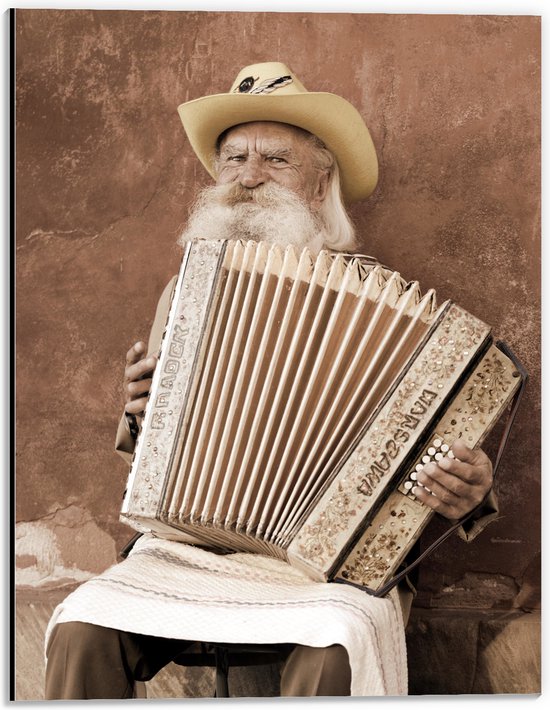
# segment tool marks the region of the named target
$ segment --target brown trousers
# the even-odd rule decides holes
[[[69,622],[55,625],[48,644],[48,660],[46,670],[46,699],[119,699],[135,697],[136,681],[146,681],[152,679],[157,672],[192,645],[192,642],[140,635],[80,622]],[[351,674],[347,652],[342,646],[336,645],[325,648],[315,648],[303,646],[294,646],[285,662],[281,677],[281,696],[341,696],[350,694]]]

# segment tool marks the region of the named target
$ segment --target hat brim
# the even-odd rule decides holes
[[[337,95],[323,92],[308,92],[302,94],[278,95],[220,94],[203,97],[180,105],[178,111],[192,147],[200,161],[214,178],[214,162],[217,138],[228,128],[240,124],[255,121],[273,121],[285,123],[303,128],[320,138],[336,158],[340,169],[342,193],[346,201],[353,202],[369,197],[376,185],[378,176],[378,163],[375,149],[369,131],[359,113],[352,104]]]

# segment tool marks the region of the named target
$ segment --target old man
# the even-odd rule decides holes
[[[196,640],[277,644],[286,659],[281,678],[281,695],[292,696],[407,693],[404,631],[411,600],[411,590],[404,584],[386,599],[373,599],[356,588],[314,583],[279,560],[268,561],[252,554],[220,555],[194,544],[159,539],[145,534],[127,559],[79,588],[56,611],[48,627],[46,698],[133,698],[136,681],[146,681]],[[250,239],[308,248],[315,253],[322,249],[351,252],[356,248],[354,229],[343,204],[369,197],[376,184],[379,165],[369,131],[354,106],[334,94],[308,92],[288,66],[273,62],[248,66],[240,72],[228,93],[204,97],[179,106],[180,115],[193,149],[216,183],[199,195],[181,239]],[[428,464],[418,476],[417,498],[442,516],[456,521],[485,501],[492,485],[492,466],[486,455],[457,441],[451,446],[455,457]],[[149,391],[173,284],[173,278],[161,297],[148,346],[138,340],[127,353],[124,376],[125,414],[119,427],[116,448],[129,462]],[[470,540],[495,514],[488,502],[482,513],[461,535]]]

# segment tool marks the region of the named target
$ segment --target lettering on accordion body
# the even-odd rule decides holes
[[[175,374],[178,372],[179,368],[179,362],[176,360],[168,360],[165,365],[163,372],[169,374]]]
[[[167,352],[169,357],[166,361],[164,365],[159,383],[158,392],[155,398],[154,405],[155,409],[160,409],[168,407],[170,403],[171,396],[173,392],[173,385],[180,367],[180,361],[184,354],[185,338],[189,332],[188,328],[183,328],[179,323],[175,323],[168,346]],[[158,430],[165,428],[166,412],[161,412],[153,411],[151,419],[151,429]],[[185,321],[183,313],[180,318]]]
[[[162,377],[160,382],[160,386],[165,389],[171,390],[173,387],[175,379],[175,375],[170,375],[168,376]]]
[[[153,376],[150,397],[145,409],[144,424],[137,441],[127,487],[128,491],[121,513],[123,519],[139,529],[138,519],[147,520],[147,528],[151,529],[149,520],[156,516],[161,499],[166,474],[170,465],[174,429],[186,404],[186,392],[193,370],[195,353],[207,319],[207,306],[216,276],[218,266],[225,252],[222,242],[203,242],[187,249],[173,294],[168,321],[165,330],[158,364]],[[187,280],[201,284],[201,289],[195,293],[184,283],[184,273]]]
[[[189,332],[190,329],[181,327],[181,324],[175,323],[172,335],[171,342],[171,348],[178,344],[182,345],[185,344],[185,339]],[[177,357],[181,357],[183,354],[183,348],[181,348],[179,355],[174,355]],[[181,320],[185,321],[184,315],[180,316]]]
[[[164,412],[154,412],[151,419],[151,429],[159,430],[164,429],[165,425],[165,421],[166,413]]]
[[[168,406],[169,402],[169,397],[170,393],[168,392],[169,393],[164,392],[157,395],[155,402],[155,407],[159,408]]]
[[[374,487],[380,483],[382,477],[389,471],[392,459],[396,458],[402,448],[400,444],[404,444],[410,439],[410,435],[405,429],[415,430],[421,422],[421,418],[429,412],[430,406],[437,398],[437,394],[429,389],[424,388],[418,398],[407,413],[403,417],[393,435],[383,443],[384,452],[370,465],[370,469],[357,487],[357,491],[366,496],[372,496]]]

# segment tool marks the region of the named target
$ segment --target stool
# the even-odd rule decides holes
[[[182,666],[188,666],[211,667],[215,668],[215,690],[213,698],[230,698],[228,676],[230,667],[240,666],[245,667],[268,664],[277,663],[285,659],[293,646],[289,644],[268,645],[264,644],[211,643],[199,642],[200,651],[185,651],[174,658],[172,662]]]

